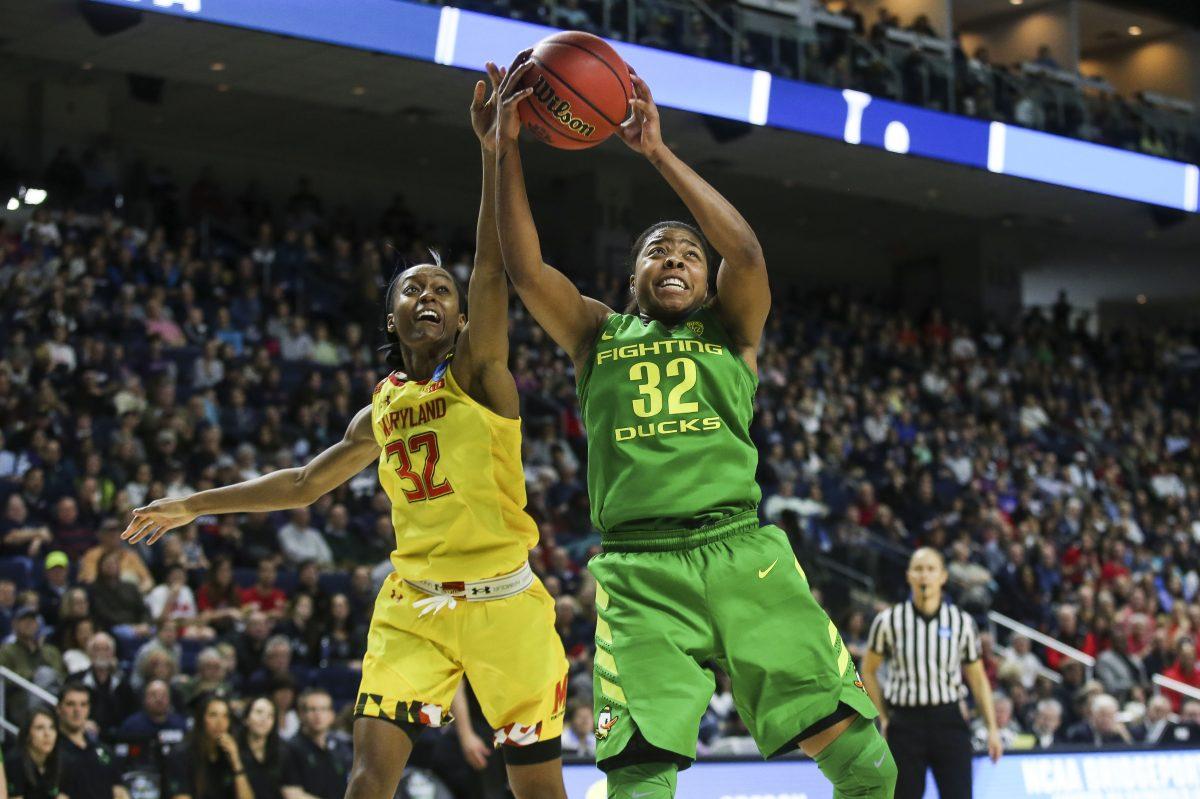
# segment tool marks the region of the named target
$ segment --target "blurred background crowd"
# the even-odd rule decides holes
[[[347,730],[376,589],[391,567],[390,505],[371,468],[309,507],[285,513],[204,517],[151,548],[129,548],[118,539],[132,507],[300,464],[337,440],[382,375],[382,291],[400,264],[426,261],[433,235],[398,197],[370,224],[327,209],[305,180],[277,207],[251,189],[237,196],[205,176],[183,191],[164,170],[124,182],[123,212],[110,211],[115,178],[93,154],[78,164],[63,150],[44,176],[54,198],[21,227],[0,229],[0,664],[58,696],[79,682],[90,690],[90,719],[127,773],[167,772],[192,715],[202,727],[217,695],[227,716],[260,708],[283,756],[303,759],[305,745],[327,754],[319,767],[344,780],[349,754]],[[1200,703],[1153,688],[1158,673],[1200,688],[1194,641],[1200,621],[1200,420],[1196,331],[1112,330],[1101,333],[1063,297],[1047,312],[1033,311],[1014,326],[968,325],[936,306],[917,317],[868,301],[789,293],[777,298],[764,341],[752,435],[759,447],[763,518],[784,528],[857,658],[874,610],[904,596],[903,568],[913,546],[936,546],[948,559],[951,594],[981,622],[988,674],[1001,694],[997,712],[1011,747],[1200,741]],[[521,394],[529,509],[542,531],[530,562],[556,600],[557,626],[571,662],[566,753],[584,758],[592,754],[591,671],[595,588],[584,567],[600,542],[589,521],[585,443],[569,362],[514,303],[511,366]],[[463,795],[500,760],[487,756],[485,724],[425,734],[416,759]],[[723,675],[701,730],[702,753],[754,754]],[[1095,657],[1094,668],[988,623],[989,609]],[[589,293],[619,305],[620,269],[575,276]],[[470,277],[469,241],[439,243],[444,261],[461,278]],[[37,722],[24,693],[9,688],[9,716]],[[199,217],[221,219],[219,231],[188,224]]]

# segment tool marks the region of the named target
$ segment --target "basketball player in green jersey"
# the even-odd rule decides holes
[[[596,580],[598,614],[594,682],[598,766],[607,772],[609,798],[661,799],[675,795],[676,773],[695,759],[699,721],[714,691],[714,675],[703,665],[714,661],[730,675],[736,709],[767,756],[800,748],[814,758],[834,786],[835,798],[892,799],[896,770],[886,744],[871,721],[877,714],[836,628],[811,595],[807,579],[782,530],[759,526],[755,448],[749,436],[757,378],[756,354],[771,302],[761,245],[745,220],[724,198],[662,143],[657,109],[645,83],[635,76],[631,116],[619,131],[624,142],[655,166],[698,221],[700,230],[681,222],[659,222],[637,237],[630,286],[635,313],[620,314],[584,295],[564,275],[544,263],[527,198],[518,147],[518,94],[506,93],[497,130],[497,219],[505,267],[520,297],[541,326],[572,357],[589,444],[588,483],[594,523],[602,533],[604,552],[588,564]],[[722,256],[711,296],[705,237]]]

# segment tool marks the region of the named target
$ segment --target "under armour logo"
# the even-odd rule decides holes
[[[492,590],[490,586],[486,586],[482,587],[472,587],[471,591],[473,595],[486,594],[490,594]]]

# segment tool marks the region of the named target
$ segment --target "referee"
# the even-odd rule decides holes
[[[988,728],[987,748],[993,763],[999,759],[1003,751],[994,712],[991,690],[982,664],[978,632],[972,618],[955,606],[943,602],[943,589],[948,576],[942,556],[935,549],[921,548],[913,554],[906,574],[913,598],[880,612],[871,626],[862,672],[863,683],[879,711],[883,730],[896,762],[898,775],[894,799],[921,799],[925,792],[927,769],[932,768],[940,799],[969,799],[972,795],[972,751],[970,731],[959,706],[964,697],[963,671]],[[890,666],[887,690],[881,693],[877,672],[885,659]]]

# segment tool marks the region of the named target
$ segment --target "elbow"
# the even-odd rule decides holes
[[[292,476],[291,483],[291,497],[295,507],[307,507],[316,501],[321,495],[306,468],[298,468]]]
[[[748,234],[748,240],[743,242],[737,249],[735,256],[740,264],[746,268],[766,270],[765,257],[762,248],[756,237],[751,233]]]

